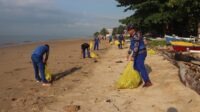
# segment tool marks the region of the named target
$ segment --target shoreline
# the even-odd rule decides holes
[[[35,44],[40,43],[50,42],[65,41],[69,41],[84,40],[89,40],[93,38],[91,37],[72,37],[72,38],[58,39],[51,39],[45,40],[31,41],[27,40],[19,42],[9,42],[1,43],[0,45],[0,49],[3,48],[15,47],[23,45]]]

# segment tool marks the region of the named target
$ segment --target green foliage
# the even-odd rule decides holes
[[[166,46],[166,41],[164,40],[149,40],[147,46],[148,44],[148,47],[163,46]]]
[[[98,32],[95,32],[93,35],[95,36],[93,37],[97,37],[100,33]]]
[[[113,36],[117,34],[118,32],[118,28],[114,27],[116,28],[113,28],[112,36],[113,34]]]
[[[112,35],[119,34],[123,34],[125,29],[125,26],[121,25],[120,25],[117,27],[113,28],[113,30]]]
[[[118,28],[117,32],[118,34],[122,34],[124,32],[125,28],[125,26],[120,25]]]
[[[105,29],[107,28],[102,28],[100,32],[100,34],[104,35],[105,37],[106,35],[106,34],[110,33]]]
[[[200,21],[200,1],[198,0],[116,0],[119,4],[116,6],[121,7],[125,7],[124,11],[128,11],[129,10],[133,11],[133,15],[130,16],[123,19],[119,20],[122,24],[126,24],[132,23],[141,30],[145,33],[149,32],[153,32],[165,34],[176,34],[181,36],[186,35],[196,35],[197,33],[197,25]]]

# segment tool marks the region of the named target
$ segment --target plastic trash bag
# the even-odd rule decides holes
[[[93,43],[94,42],[90,41],[90,50],[92,50],[94,46],[93,47]]]
[[[47,65],[45,65],[45,77],[47,81],[51,81],[52,79],[52,75],[48,69]]]
[[[124,43],[126,42],[122,41],[122,45],[126,44]]]
[[[147,52],[149,55],[155,55],[157,53],[152,49],[148,49]]]
[[[115,40],[115,44],[117,47],[120,43],[118,40]]]
[[[141,79],[139,73],[135,70],[133,68],[133,63],[132,61],[128,63],[125,69],[117,82],[117,84],[116,84],[118,89],[130,89],[138,87],[140,83]]]
[[[98,58],[97,54],[93,52],[91,52],[90,55],[91,58]]]

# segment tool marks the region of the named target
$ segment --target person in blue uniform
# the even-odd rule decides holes
[[[95,37],[94,40],[94,50],[99,50],[99,45],[100,41],[99,37]]]
[[[124,37],[123,34],[120,34],[118,37],[119,45],[118,43],[118,48],[121,49],[122,49],[122,41],[124,41]]]
[[[109,43],[113,42],[112,41],[112,35],[110,35],[109,38]]]
[[[132,52],[132,57],[134,61],[134,66],[133,64],[134,69],[138,71],[140,74],[144,82],[143,88],[144,87],[148,87],[152,85],[152,84],[148,75],[148,73],[145,67],[144,62],[147,55],[147,50],[144,42],[143,37],[140,32],[137,32],[136,27],[135,29],[134,25],[130,24],[127,26],[127,30],[130,35],[131,42],[130,49],[128,52],[128,54],[131,54]]]
[[[42,80],[43,84],[41,85],[46,86],[50,86],[50,83],[46,80],[45,75],[45,65],[47,62],[49,55],[49,45],[47,44],[39,46],[32,52],[32,56],[31,57],[34,69],[35,75],[35,80],[36,78],[37,82],[41,82]],[[43,60],[43,56],[45,55],[45,57]],[[40,70],[40,74],[39,76],[39,72]]]
[[[86,51],[87,53],[88,58],[91,58],[90,53],[90,45],[87,43],[83,43],[82,45],[81,43],[82,54],[83,58],[86,58]]]

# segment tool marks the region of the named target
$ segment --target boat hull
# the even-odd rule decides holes
[[[181,51],[194,50],[200,50],[200,46],[183,46],[173,45],[173,49],[176,51]]]
[[[178,41],[182,40],[177,38],[171,37],[165,37],[166,43],[169,44],[170,44],[171,41]]]

